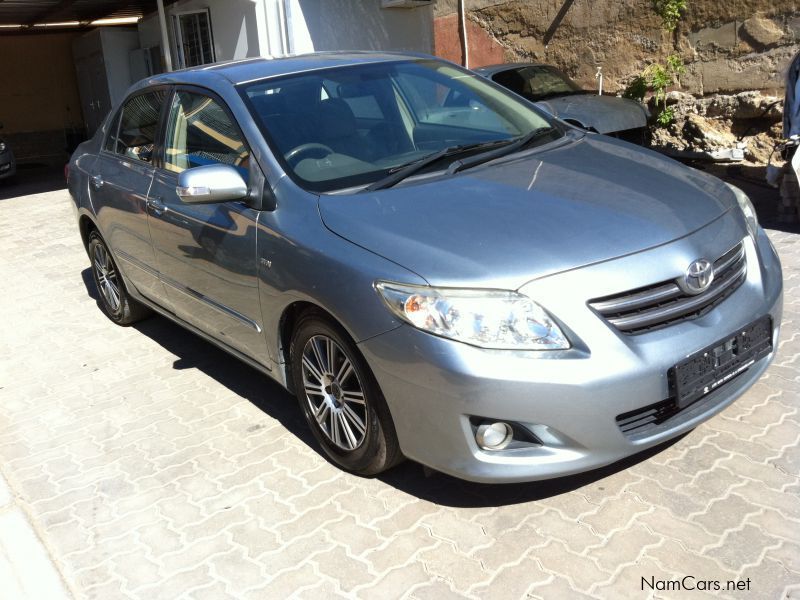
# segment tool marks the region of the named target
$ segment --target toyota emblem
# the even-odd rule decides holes
[[[714,272],[713,265],[708,259],[698,259],[690,264],[685,273],[682,280],[679,280],[680,286],[684,292],[694,295],[700,294],[708,289],[714,278]]]

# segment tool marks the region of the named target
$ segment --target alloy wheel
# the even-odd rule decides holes
[[[119,311],[120,305],[120,295],[118,275],[110,255],[104,245],[99,244],[94,247],[94,259],[93,263],[100,291],[104,299],[111,311],[115,313]]]
[[[308,340],[304,347],[302,355],[302,373],[306,400],[313,416],[325,436],[341,450],[352,451],[361,446],[367,436],[367,409],[363,388],[351,360],[342,348],[332,339],[324,335],[315,335]]]

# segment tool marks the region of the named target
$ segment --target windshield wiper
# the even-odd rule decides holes
[[[366,192],[389,188],[443,158],[478,149],[498,145],[506,145],[516,143],[513,139],[505,139],[477,143],[453,146],[448,147],[390,170],[387,176],[374,182],[362,190]]]
[[[503,146],[497,149],[482,153],[472,157],[461,160],[456,160],[448,166],[447,173],[450,175],[471,167],[508,155],[521,150],[532,143],[556,131],[555,127],[549,126],[535,129],[522,137],[517,138],[509,144]]]

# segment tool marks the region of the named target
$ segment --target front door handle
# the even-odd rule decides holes
[[[148,208],[157,216],[163,215],[167,210],[167,206],[162,202],[161,198],[157,197],[148,198],[147,203]]]
[[[103,178],[99,175],[95,175],[91,177],[91,182],[93,186],[95,189],[99,189],[103,186],[104,182]]]

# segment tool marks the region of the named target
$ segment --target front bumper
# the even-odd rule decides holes
[[[709,229],[653,250],[534,282],[520,288],[560,318],[575,346],[564,352],[526,352],[486,350],[436,337],[406,325],[359,344],[386,397],[404,455],[435,469],[468,480],[488,482],[517,482],[551,478],[594,469],[617,461],[687,432],[727,407],[759,378],[774,357],[774,352],[750,367],[747,371],[645,433],[625,436],[617,423],[616,416],[669,399],[667,370],[685,357],[734,332],[764,314],[773,316],[773,348],[777,348],[782,309],[782,275],[779,261],[763,230],[755,243],[749,236],[744,240],[748,261],[747,279],[727,300],[700,318],[636,336],[624,336],[591,312],[579,290],[595,290],[594,297],[635,287],[624,282],[640,272],[643,259],[651,272],[689,263],[681,255],[696,258],[698,246],[713,244],[714,235],[731,237],[731,227],[722,220]],[[470,416],[524,424],[543,444],[500,451],[483,451],[476,445]]]

